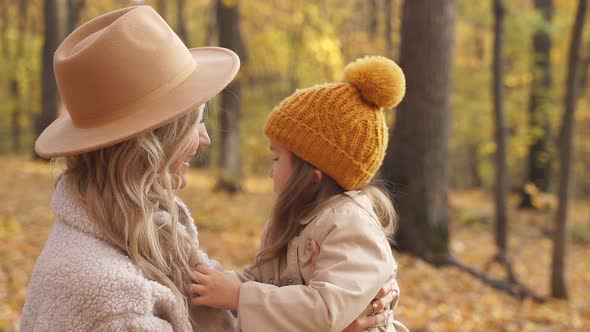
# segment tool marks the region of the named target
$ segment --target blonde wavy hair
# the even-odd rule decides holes
[[[184,230],[179,229],[177,221],[182,218],[179,207],[175,199],[180,180],[173,172],[172,168],[174,163],[185,156],[190,143],[191,132],[195,130],[203,112],[203,106],[198,109],[164,126],[127,141],[109,147],[75,156],[65,157],[66,169],[62,175],[67,177],[70,190],[80,205],[85,208],[91,219],[98,229],[108,240],[131,258],[131,259],[147,277],[160,283],[171,289],[185,309],[180,311],[188,315],[188,301],[190,297],[186,286],[190,281],[190,273],[197,262],[197,245]],[[156,211],[164,211],[170,214],[170,221],[154,218]]]

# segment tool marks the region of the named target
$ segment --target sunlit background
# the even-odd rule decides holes
[[[383,55],[417,68],[410,56],[400,60],[401,50],[411,44],[435,52],[451,52],[450,63],[441,60],[442,71],[419,73],[437,83],[445,68],[450,74],[442,83],[451,106],[440,110],[450,125],[446,163],[448,167],[448,206],[443,207],[448,217],[448,237],[443,238],[449,254],[463,265],[443,264],[432,256],[402,246],[393,252],[399,264],[400,301],[394,315],[413,331],[590,331],[590,113],[587,75],[590,64],[590,37],[588,23],[582,29],[578,65],[573,72],[578,89],[574,120],[571,184],[565,241],[565,281],[568,299],[553,299],[551,288],[551,262],[559,201],[561,148],[559,136],[564,117],[570,49],[579,2],[587,0],[505,0],[502,46],[503,76],[500,83],[506,138],[508,242],[507,257],[520,284],[528,288],[523,299],[519,298],[517,285],[508,283],[502,265],[485,266],[498,253],[494,239],[496,167],[495,158],[499,141],[494,137],[494,3],[502,1],[436,0],[441,15],[432,17],[448,28],[453,38],[434,49],[428,47],[431,42],[416,25],[405,6],[430,7],[429,0],[365,0],[181,0],[171,1],[75,0],[0,0],[0,331],[16,331],[30,273],[54,220],[49,204],[54,181],[63,166],[39,160],[33,153],[33,143],[41,130],[65,109],[59,100],[50,71],[44,70],[43,59],[50,61],[55,47],[69,31],[99,14],[132,5],[146,4],[154,7],[189,47],[221,45],[235,50],[243,61],[238,78],[212,104],[206,123],[214,144],[201,151],[190,174],[190,185],[180,193],[195,216],[203,247],[228,268],[240,268],[254,260],[261,229],[273,202],[272,184],[266,174],[272,160],[262,130],[265,119],[274,106],[296,89],[341,80],[345,64],[363,55]],[[391,129],[395,126],[396,110],[387,110]],[[418,88],[408,91],[408,97],[429,95]],[[391,154],[387,157],[399,164],[406,162]],[[530,157],[538,172],[531,172]],[[401,104],[400,111],[412,112]]]

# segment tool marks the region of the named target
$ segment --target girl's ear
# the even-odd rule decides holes
[[[320,170],[316,169],[314,169],[314,181],[317,183],[321,182],[322,178],[323,178],[323,174]]]

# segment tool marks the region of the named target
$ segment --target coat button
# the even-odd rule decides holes
[[[288,282],[289,285],[293,285],[294,283],[295,282],[291,279],[289,279]]]

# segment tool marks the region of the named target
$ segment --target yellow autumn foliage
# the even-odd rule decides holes
[[[569,302],[554,301],[538,304],[529,300],[520,301],[490,288],[479,281],[452,267],[436,268],[416,258],[398,252],[394,254],[400,266],[398,278],[401,288],[401,299],[395,315],[413,331],[590,331],[590,243],[571,242],[568,249],[567,280],[571,297]],[[59,173],[59,166],[0,157],[0,331],[16,331],[21,310],[26,294],[26,286],[36,258],[42,249],[53,221],[49,203],[55,179]],[[261,228],[269,211],[273,197],[271,180],[265,177],[248,177],[245,181],[245,192],[233,196],[213,191],[215,179],[212,172],[192,170],[189,177],[190,185],[179,193],[191,210],[199,228],[202,246],[226,267],[237,269],[252,261],[257,249]],[[509,251],[516,273],[529,288],[542,295],[548,294],[551,240],[543,235],[543,230],[551,227],[552,218],[543,212],[523,212],[515,210],[516,201],[511,200]],[[491,196],[480,191],[451,192],[452,239],[451,246],[453,252],[461,261],[480,269],[495,252],[492,233],[493,203]],[[590,211],[587,202],[574,202],[571,224],[581,227],[586,226]],[[496,267],[489,272],[496,277],[502,277],[502,271]],[[460,216],[467,214],[474,216],[466,223]]]

